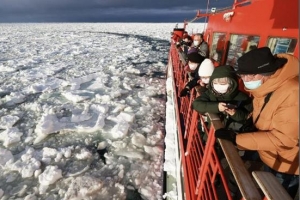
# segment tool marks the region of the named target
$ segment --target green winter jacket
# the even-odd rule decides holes
[[[224,66],[220,66],[215,69],[211,77],[208,85],[208,89],[193,101],[192,106],[193,109],[202,114],[207,113],[219,113],[221,118],[225,120],[225,125],[227,121],[228,123],[228,119],[233,122],[244,123],[249,116],[253,109],[252,104],[252,99],[246,94],[238,90],[238,79],[233,68],[228,65]],[[220,94],[215,91],[212,86],[213,80],[216,78],[222,78],[227,77],[231,78],[233,83],[228,92],[224,94]],[[220,102],[229,103],[233,104],[238,105],[236,112],[233,116],[228,115],[226,112],[222,113],[218,110],[218,105]]]

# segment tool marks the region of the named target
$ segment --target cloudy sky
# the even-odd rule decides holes
[[[185,19],[192,19],[195,15],[197,10],[206,10],[207,2],[206,0],[192,0],[188,1],[180,0],[0,0],[0,23],[13,22],[181,22]],[[220,8],[226,7],[232,4],[233,0],[210,0],[209,8],[213,7]]]

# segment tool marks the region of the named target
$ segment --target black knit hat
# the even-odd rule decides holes
[[[283,58],[277,58],[279,57],[273,55],[270,50],[269,47],[263,47],[261,48],[254,49],[241,56],[237,61],[238,65],[237,69],[237,73],[240,74],[261,74],[273,72],[282,67],[287,61],[287,59]]]
[[[188,54],[187,53],[188,61],[195,63],[200,63],[198,64],[202,63],[202,61],[206,58],[202,56],[197,52],[193,52]]]

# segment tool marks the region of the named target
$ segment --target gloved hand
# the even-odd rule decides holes
[[[215,131],[215,137],[221,139],[223,139],[233,142],[234,145],[236,145],[236,133],[234,131],[225,129],[226,128],[221,128]]]
[[[181,90],[180,95],[180,97],[187,96],[189,93],[189,89],[187,88],[183,88],[185,89]]]

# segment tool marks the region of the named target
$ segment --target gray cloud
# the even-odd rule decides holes
[[[194,17],[198,9],[205,10],[206,8],[206,1],[202,0],[192,0],[187,2],[182,0],[163,0],[159,1],[151,0],[90,0],[86,1],[82,0],[0,0],[0,22],[181,22],[185,19],[190,19]],[[210,7],[224,8],[232,4],[233,0],[228,0],[224,1],[218,0],[219,1],[214,0],[210,2]]]

